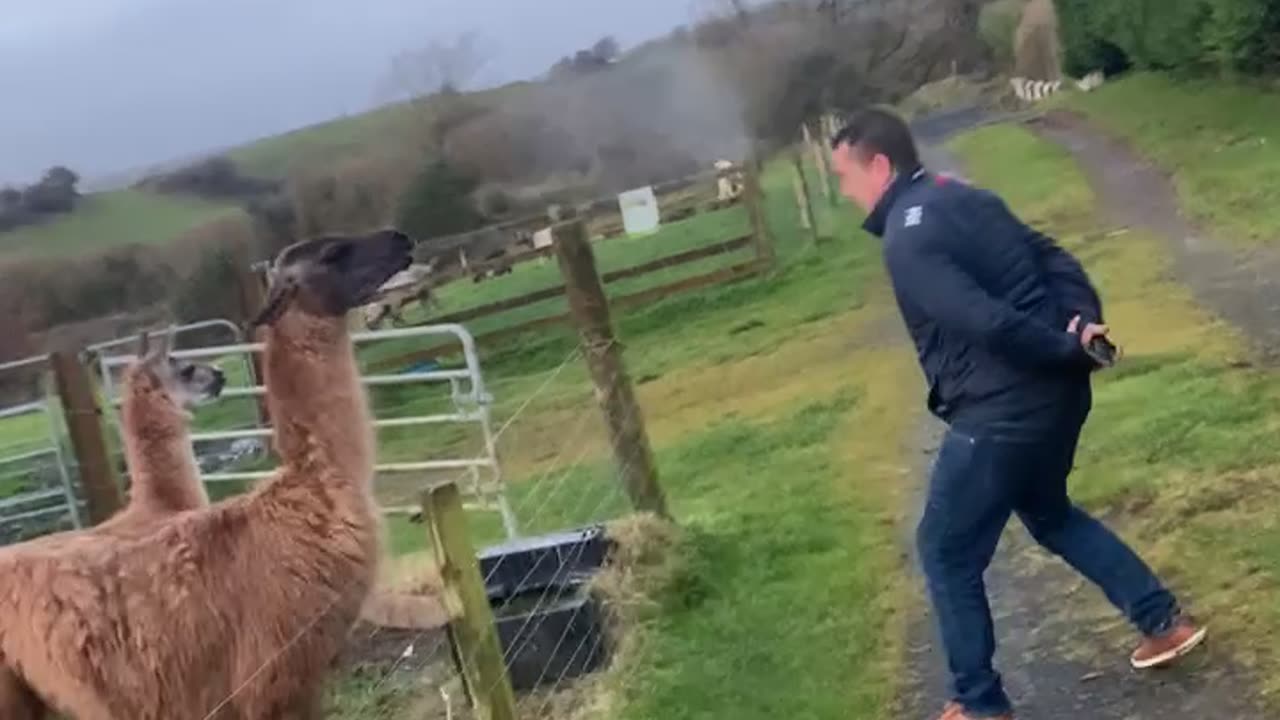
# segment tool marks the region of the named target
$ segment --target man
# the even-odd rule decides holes
[[[843,194],[869,212],[864,228],[884,240],[884,257],[901,314],[915,344],[928,385],[928,408],[948,424],[931,477],[917,542],[927,586],[952,678],[952,700],[943,711],[942,720],[1012,717],[1011,705],[992,662],[996,642],[982,577],[1010,515],[1015,513],[1037,541],[1096,584],[1144,637],[1130,659],[1135,668],[1148,668],[1170,663],[1201,643],[1206,632],[1180,613],[1177,601],[1136,554],[1103,525],[1070,502],[1066,486],[1080,432],[1091,405],[1090,375],[1097,367],[1085,348],[1093,338],[1106,335],[1100,300],[1080,264],[1051,240],[1020,222],[996,195],[923,170],[906,123],[887,111],[872,109],[861,112],[832,139],[833,163]]]

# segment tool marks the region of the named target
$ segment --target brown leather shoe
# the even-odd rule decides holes
[[[1171,628],[1162,634],[1145,638],[1131,656],[1131,663],[1137,670],[1167,666],[1196,648],[1206,637],[1207,629],[1197,625],[1189,618],[1181,617],[1176,620]]]
[[[938,720],[980,720],[980,719],[974,716],[967,714],[961,705],[955,702],[949,702],[944,707],[943,712]],[[1013,720],[1013,715],[1007,714],[981,720]]]

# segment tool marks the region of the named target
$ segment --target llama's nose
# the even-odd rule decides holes
[[[224,387],[226,382],[225,374],[221,370],[215,369],[214,372],[214,377],[211,386],[211,391],[214,396],[219,395]]]

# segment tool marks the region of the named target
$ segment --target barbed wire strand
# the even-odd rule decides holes
[[[541,566],[547,555],[543,555],[533,564],[520,581],[516,584],[516,588],[500,606],[495,612],[495,616],[500,614],[514,603],[520,588],[524,587]],[[407,656],[402,655],[379,679],[370,691],[368,698],[357,711],[354,717],[360,717],[378,689],[382,687],[398,670],[402,663],[407,660]],[[490,579],[495,575],[499,565],[507,558],[503,555],[485,577],[483,584],[487,586]],[[435,629],[426,629],[415,634],[406,647],[415,645],[427,633]],[[588,543],[583,541],[579,543],[578,555],[580,556]],[[443,638],[432,648],[432,655],[443,643]],[[469,663],[473,663],[475,659],[474,653],[469,659]],[[571,473],[574,468],[570,468],[565,474]],[[541,597],[536,607],[541,607]],[[558,577],[560,569],[558,569],[554,577]]]
[[[275,652],[225,698],[220,702],[202,720],[210,720],[240,694],[268,668],[303,637],[314,628],[319,621],[331,612],[341,599],[341,593],[319,613],[311,619],[280,648]],[[575,347],[541,385],[526,400],[498,431],[494,437],[494,443],[530,405],[539,392],[546,388],[580,352],[580,348]],[[497,563],[490,573],[496,572]],[[505,557],[499,559],[499,565]]]
[[[513,637],[519,639],[519,645],[514,644],[504,655],[504,662],[518,656],[526,648],[547,618],[547,614],[543,612],[552,589],[557,589],[557,582],[561,572],[569,568],[578,561],[588,545],[588,541],[584,539],[579,542],[572,561],[563,563],[546,587],[532,609],[528,611],[524,621]],[[610,490],[604,492],[601,500],[590,514],[593,518],[598,517],[610,502],[622,497],[622,488],[615,483]],[[511,594],[512,598],[519,594],[519,587]],[[492,692],[495,685],[489,687],[485,693]],[[575,514],[582,506],[581,501],[575,510]],[[623,467],[623,472],[629,469],[628,465]],[[474,653],[470,660],[474,662],[475,658]],[[531,629],[530,624],[535,622],[536,618],[536,622]]]
[[[532,636],[546,619],[542,611],[551,590],[555,588],[561,574],[578,561],[590,543],[585,539],[579,541],[572,561],[564,563],[557,570],[521,626],[514,637],[522,639],[522,644],[504,652],[504,662],[518,655],[527,645]],[[495,612],[495,616],[510,607],[548,555],[543,555],[538,559]],[[392,677],[406,657],[402,655],[382,676],[371,691],[371,695]],[[612,500],[620,494],[620,488],[615,487],[613,493],[606,492],[604,497],[591,513],[593,517],[598,515],[607,505]],[[580,499],[570,517],[575,517],[585,504]],[[538,624],[526,635],[522,636],[534,618],[538,618]],[[484,584],[496,573],[499,564],[495,564],[486,578]],[[427,631],[421,631],[408,645],[414,645]],[[353,717],[361,717],[368,700]],[[470,657],[468,664],[474,663],[478,647]],[[576,466],[568,469],[564,475],[570,475]],[[490,687],[487,692],[491,692],[494,687]],[[505,555],[499,561],[505,560]]]
[[[542,611],[551,590],[555,587],[561,571],[570,566],[578,560],[588,544],[586,540],[581,540],[572,562],[562,564],[535,604],[514,636],[521,639],[520,644],[512,646],[504,655],[504,662],[519,655],[528,644],[546,618]],[[600,502],[590,514],[593,519],[599,516],[611,500],[622,497],[622,487],[614,482],[611,493],[607,489]],[[499,608],[499,612],[509,607],[541,563],[543,557],[539,559],[511,593],[505,603]],[[568,518],[576,518],[584,503],[580,500]],[[630,468],[629,464],[623,466],[617,475],[624,475]],[[536,619],[537,624],[530,630],[529,625]],[[543,502],[541,507],[545,507],[549,502],[550,498]],[[562,482],[573,468],[561,477]],[[490,576],[497,570],[497,564],[491,571]],[[588,349],[597,351],[601,348],[597,347]],[[606,347],[609,343],[604,343],[600,347]],[[499,561],[505,560],[507,556],[503,556]],[[473,655],[470,661],[476,660]],[[380,682],[385,681],[388,674]],[[486,692],[492,692],[492,687]],[[584,498],[590,496],[584,494]]]

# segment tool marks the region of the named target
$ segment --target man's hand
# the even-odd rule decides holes
[[[1085,350],[1099,367],[1110,367],[1118,358],[1119,353],[1117,349],[1108,339],[1109,327],[1103,324],[1087,323],[1081,329],[1081,317],[1077,314],[1069,323],[1067,331],[1079,336],[1081,344]]]
[[[1079,335],[1081,344],[1087,347],[1094,338],[1101,336],[1105,337],[1109,332],[1109,327],[1103,324],[1085,323],[1083,330],[1080,328],[1081,320],[1081,316],[1077,315],[1072,318],[1066,330],[1070,333]]]

